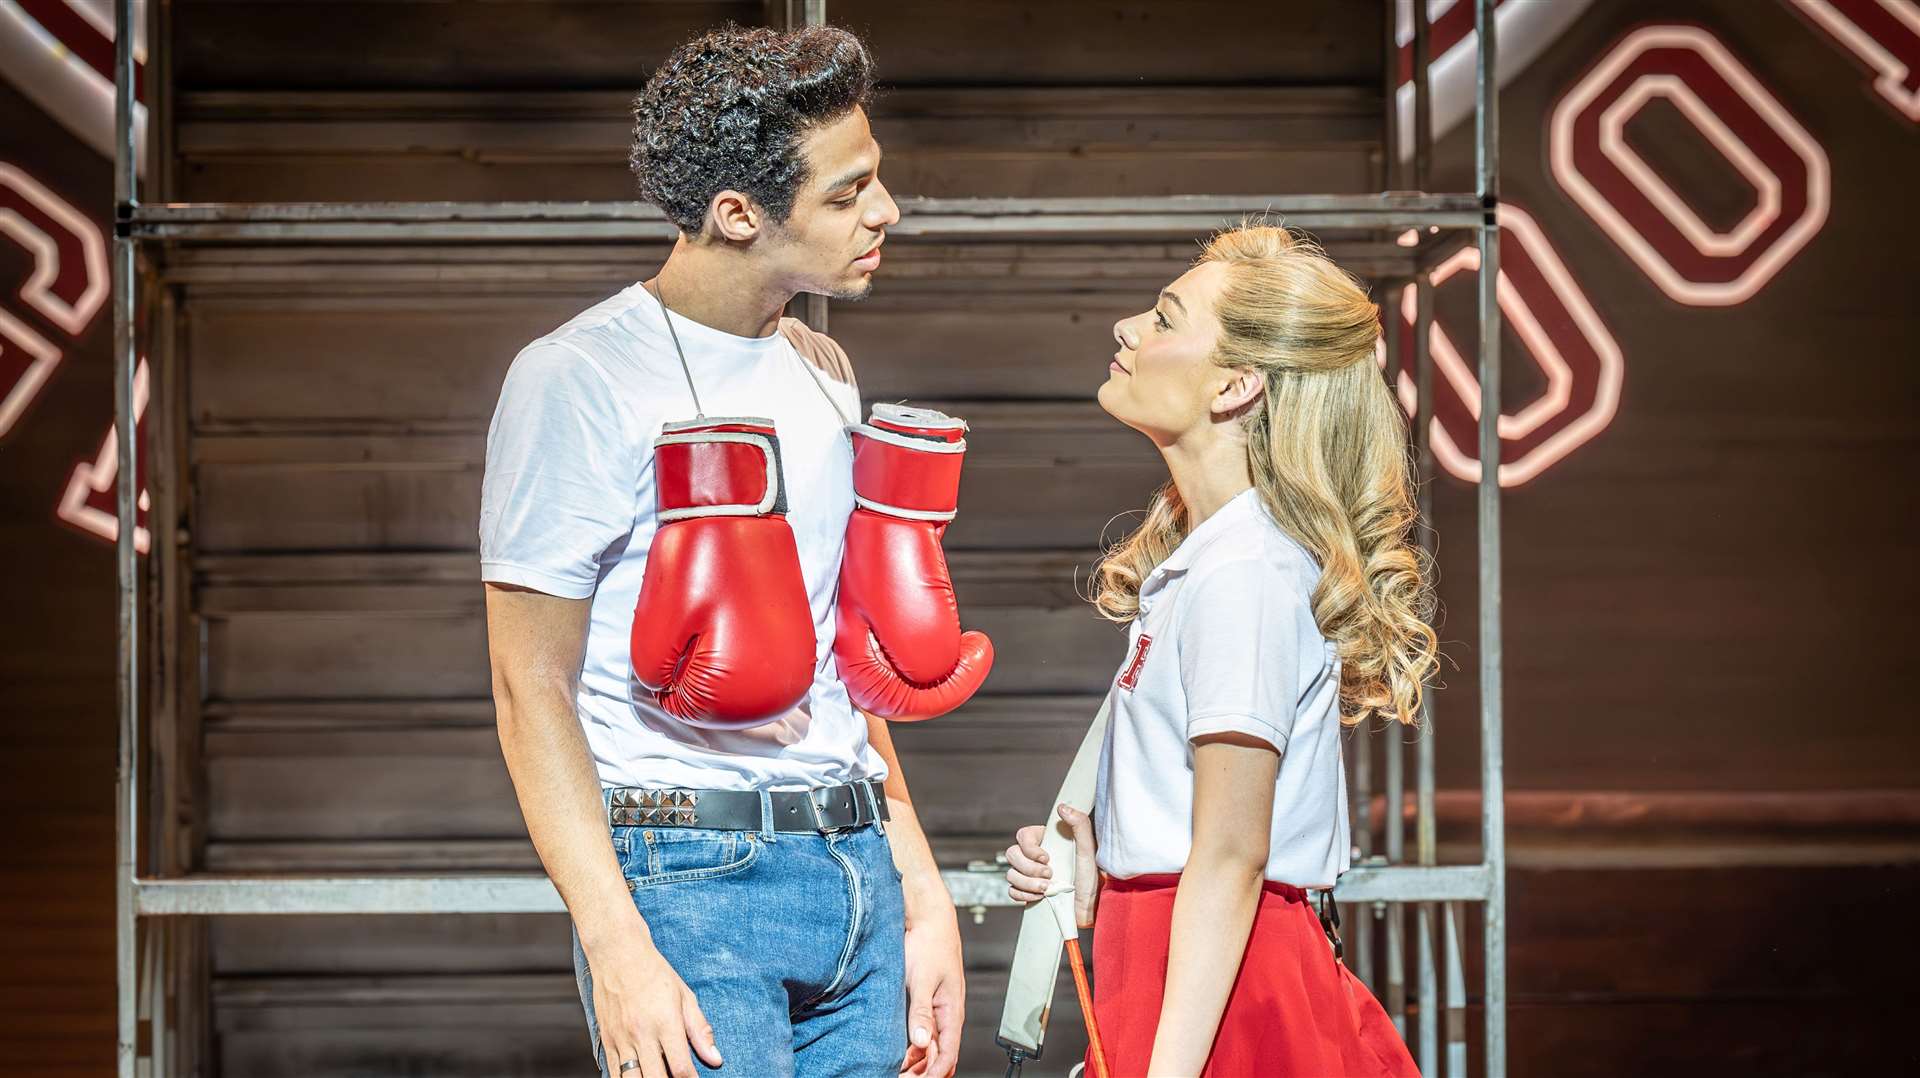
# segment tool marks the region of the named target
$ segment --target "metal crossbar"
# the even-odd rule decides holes
[[[1431,520],[1433,289],[1427,271],[1468,240],[1478,247],[1479,523],[1479,632],[1482,864],[1436,864],[1433,700],[1427,697],[1414,771],[1415,864],[1404,864],[1402,745],[1388,740],[1385,850],[1344,874],[1335,891],[1340,903],[1395,911],[1388,934],[1394,1018],[1405,1033],[1401,903],[1414,903],[1418,1061],[1426,1074],[1466,1075],[1465,984],[1460,942],[1465,902],[1480,903],[1484,920],[1485,1074],[1506,1075],[1506,946],[1499,454],[1498,160],[1494,0],[1472,0],[1478,45],[1475,85],[1475,190],[1469,194],[1425,194],[1432,148],[1428,3],[1413,0],[1414,193],[1156,198],[901,198],[903,218],[891,235],[950,241],[1188,239],[1249,215],[1270,214],[1299,229],[1377,233],[1416,230],[1405,271],[1415,286],[1413,353],[1419,403],[1413,424],[1421,520]],[[144,204],[137,191],[132,0],[115,0],[115,234],[112,260],[118,535],[116,845],[117,1073],[123,1078],[164,1072],[170,1030],[158,1001],[167,946],[142,928],[148,918],[299,914],[560,913],[565,910],[551,882],[541,875],[141,877],[141,607],[135,533],[137,482],[134,401],[140,271],[137,248],[144,243],[386,243],[515,241],[588,243],[671,239],[675,231],[654,207],[628,202]],[[1011,904],[998,869],[945,870],[956,905],[976,909]],[[1355,760],[1362,823],[1370,825],[1371,769],[1364,765],[1369,746]],[[824,0],[786,0],[787,19],[824,22]],[[1398,138],[1389,137],[1383,186],[1394,187]],[[1359,918],[1356,954],[1369,951],[1369,918]],[[1390,59],[1386,108],[1397,111],[1397,87]],[[808,306],[808,319],[824,329],[825,301]],[[1389,58],[1397,5],[1387,0]]]
[[[1053,239],[1190,238],[1244,217],[1267,214],[1304,230],[1444,229],[1478,231],[1484,218],[1477,195],[1387,193],[1372,195],[1185,196],[1158,198],[900,198],[901,220],[889,229],[889,236],[937,239]],[[672,239],[677,230],[654,206],[629,202],[405,202],[399,203],[301,202],[297,203],[211,203],[127,206],[118,231],[136,239],[211,242],[631,241]]]
[[[566,910],[550,879],[537,873],[418,876],[396,875],[341,877],[196,876],[135,880],[135,909],[141,917],[256,915],[420,914],[432,913],[483,914],[560,913]],[[1463,865],[1424,869],[1413,866],[1359,867],[1342,876],[1335,897],[1342,902],[1483,901],[1489,892],[1488,871],[1485,865]],[[998,868],[943,871],[943,877],[957,907],[970,908],[1016,907]]]

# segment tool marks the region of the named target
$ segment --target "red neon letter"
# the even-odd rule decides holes
[[[104,240],[98,228],[75,209],[14,166],[0,162],[0,233],[26,250],[33,258],[33,269],[17,293],[22,301],[73,337],[81,334],[106,297],[109,285]],[[61,359],[61,351],[15,314],[0,309],[0,437],[12,427]]]
[[[1877,76],[1872,86],[1904,118],[1920,123],[1920,7],[1911,0],[1794,0],[1794,6],[1860,59]]]
[[[95,459],[75,466],[56,512],[58,518],[110,541],[117,541],[118,531],[116,484],[118,463],[117,426],[111,426]],[[147,455],[143,450],[137,453],[136,481],[139,485],[136,506],[135,547],[142,554],[150,548],[150,531],[143,522],[151,504],[144,480]],[[148,363],[142,358],[136,370],[134,383],[135,445],[144,448],[144,413],[149,393]]]
[[[1502,314],[1546,379],[1546,392],[1518,412],[1499,416],[1501,442],[1500,483],[1507,488],[1525,483],[1606,428],[1617,408],[1624,366],[1619,347],[1531,216],[1513,203],[1502,203],[1498,211],[1501,236],[1498,296]],[[1472,482],[1479,478],[1477,425],[1481,403],[1477,375],[1436,317],[1429,345],[1437,373],[1432,438],[1436,461],[1455,477]],[[1478,275],[1479,252],[1470,247],[1455,254],[1433,272],[1435,289],[1457,275],[1470,279]],[[1412,332],[1404,339],[1399,390],[1402,406],[1413,415],[1417,401],[1412,369]],[[1415,295],[1409,284],[1401,305],[1409,326],[1413,324]]]
[[[1565,191],[1670,297],[1693,306],[1733,305],[1749,299],[1821,229],[1828,211],[1829,177],[1825,152],[1717,39],[1698,27],[1665,25],[1641,28],[1624,39],[1560,101],[1552,117],[1550,143],[1552,172]],[[1633,151],[1625,136],[1626,124],[1654,97],[1667,98],[1758,192],[1753,210],[1729,232],[1710,227]]]

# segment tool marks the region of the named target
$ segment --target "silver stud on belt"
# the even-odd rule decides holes
[[[626,788],[613,791],[610,804],[610,819],[615,826],[698,826],[697,795],[696,791],[635,789]]]

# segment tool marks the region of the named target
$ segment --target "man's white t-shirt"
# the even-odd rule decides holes
[[[1196,527],[1141,585],[1139,616],[1130,624],[1128,654],[1110,691],[1110,723],[1100,765],[1094,814],[1100,869],[1116,878],[1182,872],[1193,849],[1193,737],[1236,731],[1261,739],[1280,751],[1265,879],[1306,888],[1330,888],[1350,864],[1350,839],[1338,709],[1340,666],[1335,646],[1321,635],[1310,605],[1320,570],[1311,555],[1274,522],[1251,487]]]
[[[629,641],[635,605],[657,523],[653,443],[664,423],[695,418],[696,408],[658,301],[638,282],[524,348],[508,369],[488,435],[479,529],[482,578],[568,598],[591,599],[591,617],[576,706],[602,785],[727,789],[805,788],[886,776],[885,763],[868,742],[865,720],[852,706],[834,663],[835,600],[846,526],[854,505],[850,445],[842,416],[858,421],[861,403],[844,355],[830,340],[789,319],[770,336],[746,339],[672,314],[704,415],[765,417],[774,420],[788,492],[788,515],[814,620],[816,663],[810,694],[789,714],[762,727],[728,731],[691,727],[662,712],[633,677]]]

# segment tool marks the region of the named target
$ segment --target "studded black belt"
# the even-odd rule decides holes
[[[606,790],[609,822],[615,826],[677,827],[784,832],[830,832],[863,826],[890,818],[881,780],[864,780],[850,784],[806,790],[748,791],[623,787]]]

